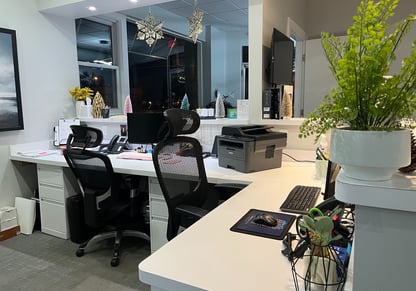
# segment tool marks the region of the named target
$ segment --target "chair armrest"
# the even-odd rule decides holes
[[[201,208],[189,205],[181,204],[176,207],[176,212],[179,214],[190,216],[191,216],[198,219],[201,218],[209,212],[210,211]]]

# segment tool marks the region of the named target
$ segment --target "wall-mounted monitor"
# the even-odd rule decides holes
[[[270,74],[270,78],[269,82],[274,86],[281,85],[288,85],[292,84],[293,72],[294,43],[289,37],[282,33],[278,30],[274,28],[273,31],[271,47]]]

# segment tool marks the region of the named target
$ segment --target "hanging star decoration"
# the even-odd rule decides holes
[[[163,38],[163,33],[161,29],[163,25],[163,21],[157,20],[149,13],[149,14],[144,20],[140,20],[136,22],[136,23],[138,30],[137,35],[137,39],[141,40],[145,40],[149,47],[153,45],[154,42],[162,38]]]
[[[202,24],[203,16],[203,12],[202,12],[196,8],[195,8],[192,16],[188,18],[189,24],[189,37],[191,37],[194,43],[196,43],[198,36],[202,31]]]

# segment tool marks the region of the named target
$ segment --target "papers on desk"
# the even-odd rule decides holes
[[[51,155],[60,153],[59,152],[59,150],[31,150],[29,151],[20,151],[16,153],[19,155],[29,157],[39,157]]]
[[[127,152],[126,152],[123,152],[119,154],[118,153],[117,158],[124,159],[141,160],[146,160],[151,161],[152,159],[152,154],[148,153]]]

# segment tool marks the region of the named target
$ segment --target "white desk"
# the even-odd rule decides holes
[[[277,211],[292,187],[297,184],[320,185],[320,181],[314,180],[315,170],[313,164],[288,163],[284,162],[282,168],[258,172],[244,175],[244,179],[252,181],[250,185],[215,209],[189,228],[176,237],[139,264],[139,276],[140,280],[152,286],[152,291],[161,290],[175,290],[179,291],[194,290],[237,290],[241,291],[266,290],[294,290],[294,286],[290,263],[281,253],[282,246],[281,241],[234,232],[229,230],[249,209],[254,208]]]
[[[321,186],[321,181],[315,179],[315,167],[313,163],[304,163],[284,162],[281,168],[246,174],[218,166],[218,159],[205,158],[206,170],[209,182],[215,183],[228,182],[237,182],[251,184],[225,202],[171,241],[166,244],[166,224],[167,214],[152,162],[148,161],[124,160],[110,156],[115,171],[121,173],[149,176],[149,186],[151,221],[151,251],[156,251],[139,265],[139,279],[152,286],[152,290],[240,290],[293,290],[294,286],[290,264],[281,253],[282,246],[281,241],[234,232],[229,230],[249,209],[254,208],[276,211],[294,185],[301,184]],[[55,167],[59,169],[66,169],[67,165],[62,155],[57,154],[38,158],[20,156],[16,151],[40,148],[32,144],[28,145],[11,146],[11,160],[35,163],[41,167]],[[294,156],[299,159],[309,159],[314,156],[302,156],[298,155]]]
[[[22,156],[17,152],[39,149],[48,149],[50,143],[46,141],[35,143],[15,145],[10,147],[10,159],[16,161],[32,163],[36,164],[40,199],[41,231],[65,239],[69,239],[69,231],[66,208],[66,198],[79,193],[75,180],[63,156],[57,149],[56,154],[39,157]],[[115,172],[120,173],[137,175],[149,177],[149,191],[151,246],[151,251],[154,251],[167,242],[166,236],[167,220],[168,215],[166,205],[157,180],[156,175],[152,161],[118,159],[115,155],[109,155]],[[220,183],[230,181],[250,184],[251,180],[250,176],[230,169],[219,167],[217,159],[209,158],[205,160],[207,176],[210,183]]]

